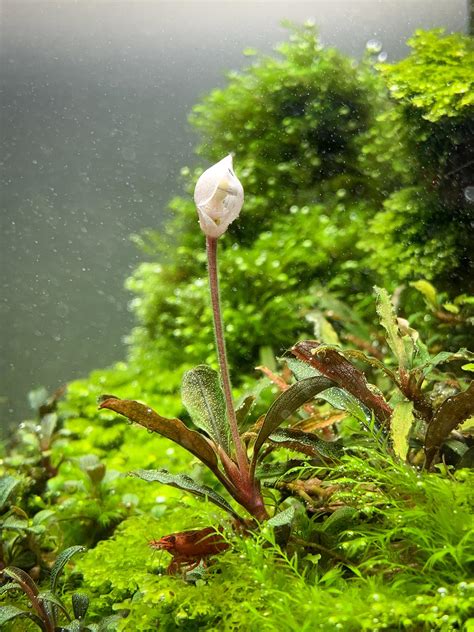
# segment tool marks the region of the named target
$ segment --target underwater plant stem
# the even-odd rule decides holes
[[[208,264],[209,282],[216,343],[219,364],[226,405],[228,419],[232,437],[236,452],[236,457],[239,468],[242,473],[248,471],[248,460],[244,447],[240,438],[236,416],[232,396],[231,385],[226,352],[221,309],[217,259],[217,238],[207,236],[206,241]]]

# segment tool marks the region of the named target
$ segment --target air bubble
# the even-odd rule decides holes
[[[366,49],[369,53],[376,54],[380,53],[382,49],[382,44],[379,40],[373,39],[371,39],[367,41],[366,45]]]
[[[471,186],[467,186],[464,190],[464,196],[467,201],[472,203],[473,201],[474,203],[474,185],[469,185]]]

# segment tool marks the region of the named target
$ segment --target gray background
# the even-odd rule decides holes
[[[124,357],[123,337],[133,325],[123,281],[141,258],[128,236],[147,227],[159,227],[166,214],[167,199],[180,192],[179,168],[196,162],[192,150],[195,139],[186,119],[193,104],[212,87],[225,85],[224,72],[250,64],[241,51],[249,46],[268,52],[287,35],[280,21],[286,18],[299,23],[311,18],[318,24],[323,42],[360,58],[369,39],[381,40],[390,62],[406,54],[405,40],[417,28],[446,27],[448,31],[466,31],[468,11],[466,0],[318,0],[311,2],[43,2],[18,1],[1,3],[1,112],[2,132],[0,157],[2,200],[0,236],[1,242],[1,423],[8,426],[27,411],[26,391],[41,384],[52,390],[64,382]]]

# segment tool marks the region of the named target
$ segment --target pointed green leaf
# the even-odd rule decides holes
[[[208,467],[213,471],[216,471],[218,467],[217,457],[209,443],[203,435],[186,427],[184,423],[178,419],[170,419],[162,417],[152,409],[145,405],[132,400],[122,400],[114,397],[110,397],[101,402],[100,408],[106,408],[114,411],[143,426],[148,429],[161,435],[171,440],[180,445],[203,462]]]
[[[182,399],[183,403],[197,427],[203,430],[219,445],[230,455],[230,428],[227,418],[225,399],[220,383],[219,374],[208,365],[200,365],[184,373],[182,385]]]
[[[38,625],[41,630],[47,630],[46,626],[39,617],[31,612],[20,609],[14,606],[7,605],[0,607],[0,630],[8,623],[13,621],[18,618],[24,617],[28,618]]]
[[[278,397],[269,409],[267,413],[254,445],[254,459],[255,461],[261,447],[268,437],[277,429],[279,425],[294,413],[298,408],[324,390],[335,385],[332,381],[322,376],[316,376],[301,380],[291,386]]]
[[[64,568],[69,561],[74,555],[78,553],[85,552],[86,548],[84,546],[76,545],[68,548],[61,552],[57,558],[51,570],[50,579],[50,588],[53,593],[56,591],[57,583],[62,572]]]
[[[413,407],[413,402],[409,401],[401,401],[395,405],[390,426],[390,431],[392,439],[394,452],[401,459],[405,461],[408,453],[409,445],[409,434],[414,422]]]
[[[0,597],[5,593],[11,590],[20,590],[20,585],[16,582],[9,582],[0,587]]]
[[[318,397],[331,404],[334,408],[348,412],[353,417],[359,421],[365,426],[371,419],[371,414],[368,408],[352,395],[343,389],[337,387],[333,387],[322,392]]]
[[[312,457],[322,456],[331,459],[338,459],[342,454],[342,445],[322,440],[314,434],[291,428],[279,428],[268,437],[268,441],[291,450],[300,452]]]
[[[291,506],[286,509],[276,514],[266,522],[266,525],[274,528],[284,526],[291,525],[295,515],[295,506]]]
[[[400,334],[393,306],[387,291],[383,288],[374,287],[377,301],[377,314],[379,315],[380,321],[386,332],[387,343],[397,359],[399,363],[399,367],[403,369],[408,367],[408,360],[407,351],[403,340]]]
[[[192,478],[184,474],[174,475],[164,469],[158,470],[138,470],[131,473],[131,474],[148,482],[157,482],[171,486],[194,494],[207,499],[237,518],[239,517],[228,502],[219,494],[209,486],[196,483]]]
[[[20,482],[20,479],[9,475],[5,475],[0,480],[0,510],[2,510],[6,504],[8,500],[11,495]]]
[[[438,450],[451,431],[464,420],[474,415],[474,382],[471,382],[467,390],[444,400],[435,412],[433,419],[428,427],[425,438],[426,466],[430,466]]]
[[[423,376],[425,377],[437,366],[442,363],[463,360],[474,360],[474,353],[465,348],[461,348],[456,352],[441,352],[437,354],[419,368],[423,369]]]

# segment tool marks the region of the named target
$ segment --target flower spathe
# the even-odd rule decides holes
[[[194,199],[197,209],[201,229],[208,237],[217,238],[221,236],[238,216],[242,207],[244,199],[243,186],[233,171],[232,156],[229,155],[205,171],[197,181],[194,194]]]

